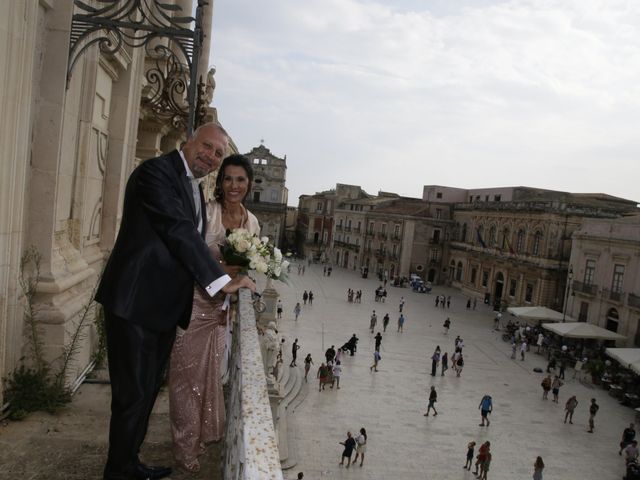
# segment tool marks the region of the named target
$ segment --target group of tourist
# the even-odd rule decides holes
[[[350,288],[349,288],[347,292],[347,299],[348,303],[361,303],[362,296],[362,292],[361,290],[355,291]]]

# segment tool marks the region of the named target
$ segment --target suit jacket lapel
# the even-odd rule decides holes
[[[179,182],[183,190],[183,193],[188,200],[188,204],[191,210],[192,217],[196,222],[196,214],[193,191],[189,177],[188,177],[181,157],[178,151],[174,150],[169,154],[173,162],[175,170],[178,172]]]
[[[202,186],[203,185],[199,184],[199,190],[201,206],[202,220],[202,230],[201,234],[203,239],[205,238],[205,234],[207,227],[207,215],[205,199]],[[197,218],[196,221],[197,223]]]

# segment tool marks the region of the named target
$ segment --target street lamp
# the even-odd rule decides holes
[[[566,313],[568,301],[568,299],[571,283],[573,277],[573,273],[571,265],[570,265],[568,269],[567,276],[567,281],[565,291],[565,295],[563,309],[563,316],[562,321],[564,324],[566,317]]]

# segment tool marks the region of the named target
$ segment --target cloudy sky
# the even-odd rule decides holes
[[[358,184],[371,194],[383,190],[420,198],[423,184],[436,184],[468,188],[521,185],[577,192],[602,192],[640,201],[640,0],[215,0],[213,41],[211,63],[217,67],[215,103],[221,120],[243,153],[263,142],[276,156],[287,156],[289,205],[297,205],[298,196],[331,188],[337,183]]]

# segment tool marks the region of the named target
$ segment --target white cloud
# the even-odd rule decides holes
[[[527,185],[573,191],[599,191],[640,200],[635,183],[640,174],[639,152],[640,92],[638,67],[640,60],[640,2],[616,0],[552,0],[429,2],[396,2],[341,0],[272,0],[268,2],[216,2],[212,62],[217,68],[217,91],[213,102],[242,152],[250,150],[262,138],[275,155],[287,155],[290,203],[296,203],[298,195],[330,188],[337,182],[360,184],[373,194],[380,189],[419,197],[423,184],[480,187],[499,185]]]

